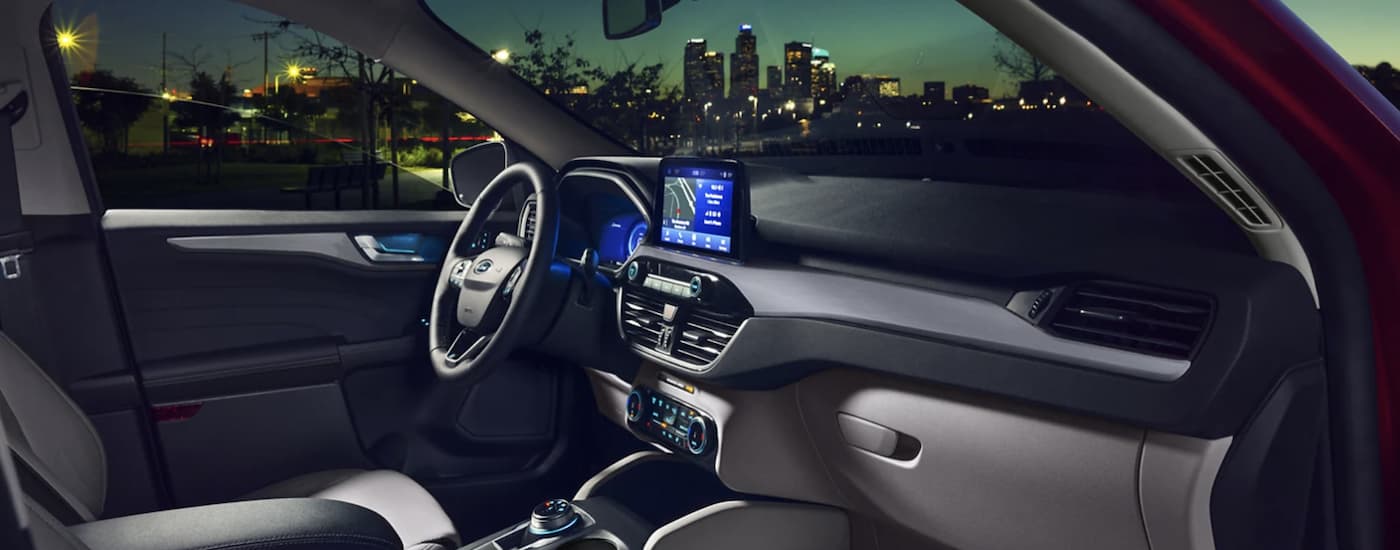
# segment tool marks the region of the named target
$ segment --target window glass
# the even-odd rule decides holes
[[[529,0],[518,2],[427,0],[427,5],[445,23],[560,104],[604,132],[643,153],[733,157],[758,160],[807,173],[873,176],[1151,194],[1199,202],[1202,196],[1171,166],[1124,128],[1092,98],[954,0],[840,0],[825,2],[798,0],[726,0],[684,1],[666,10],[659,28],[637,37],[611,41],[603,38],[600,3],[571,0]]]
[[[457,151],[497,137],[491,129],[423,85],[311,29],[246,6],[220,0],[60,0],[53,9],[58,45],[69,72],[74,100],[106,208],[366,209],[371,208],[436,209],[457,207],[443,187],[445,162]]]
[[[1400,3],[1393,0],[1350,0],[1342,2],[1334,0],[1285,0],[1285,4],[1347,61],[1351,64],[1393,104],[1400,109],[1400,71],[1394,64],[1400,62]]]

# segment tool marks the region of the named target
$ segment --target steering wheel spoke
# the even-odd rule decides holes
[[[468,361],[478,356],[495,334],[480,335],[471,330],[463,328],[457,334],[446,350],[445,359],[450,364],[458,364],[464,360]]]

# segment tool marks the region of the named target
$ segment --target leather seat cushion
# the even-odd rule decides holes
[[[289,479],[264,488],[246,496],[241,500],[306,497],[329,499],[355,504],[378,513],[394,528],[406,549],[422,543],[450,542],[449,547],[461,542],[451,520],[433,496],[418,483],[401,473],[389,470],[358,470],[348,469],[317,472]]]

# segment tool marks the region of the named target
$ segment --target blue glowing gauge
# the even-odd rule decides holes
[[[638,221],[632,228],[628,236],[627,245],[627,255],[630,257],[640,246],[647,232],[648,226],[644,221]]]

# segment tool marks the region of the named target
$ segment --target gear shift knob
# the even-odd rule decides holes
[[[550,499],[536,506],[532,512],[529,525],[529,533],[538,536],[551,536],[564,532],[577,522],[578,516],[573,506],[567,499]]]

